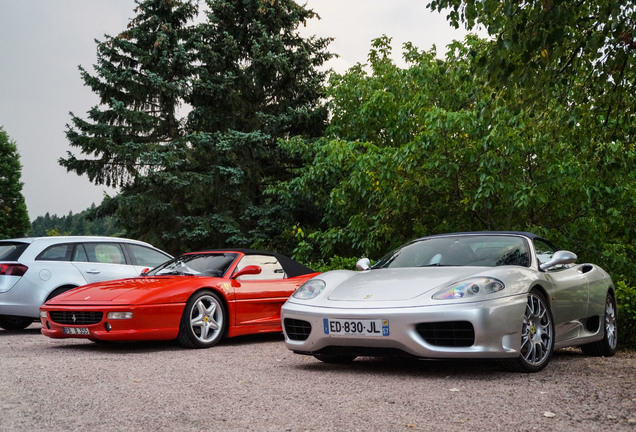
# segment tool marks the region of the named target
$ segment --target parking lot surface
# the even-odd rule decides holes
[[[325,364],[311,357],[297,355],[286,349],[281,334],[261,335],[228,339],[208,350],[187,350],[172,342],[140,342],[100,344],[82,340],[53,340],[40,335],[40,324],[34,324],[24,331],[11,333],[0,329],[0,431],[287,431],[291,432],[318,431],[636,431],[636,353],[620,352],[613,358],[585,358],[577,348],[559,351],[545,370],[535,374],[505,373],[495,362],[390,360],[363,358],[346,365]]]

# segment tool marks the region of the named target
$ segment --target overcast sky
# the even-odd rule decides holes
[[[97,96],[84,86],[78,71],[79,64],[91,72],[96,59],[96,39],[104,41],[104,34],[115,35],[122,31],[134,15],[135,0],[0,0],[0,125],[17,145],[22,165],[23,192],[31,221],[48,213],[63,216],[70,212],[78,213],[102,201],[105,193],[114,194],[113,190],[92,184],[87,177],[68,172],[56,162],[71,149],[65,136],[65,125],[70,122],[69,111],[85,119],[87,111],[97,102]],[[321,16],[321,20],[312,20],[302,32],[335,39],[330,46],[330,51],[340,56],[328,65],[341,74],[356,63],[365,63],[372,39],[385,34],[393,39],[394,59],[400,60],[402,43],[409,41],[420,49],[428,50],[435,44],[440,54],[453,39],[463,39],[465,32],[453,29],[442,15],[426,10],[427,0],[308,0],[307,5]]]

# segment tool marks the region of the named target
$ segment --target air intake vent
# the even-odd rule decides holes
[[[50,311],[49,314],[52,321],[59,324],[78,325],[88,325],[100,323],[103,316],[103,312],[87,311]]]
[[[311,331],[311,325],[309,322],[295,319],[285,318],[284,323],[285,331],[290,340],[294,340],[303,341],[307,339]]]
[[[474,345],[474,329],[471,323],[466,321],[453,321],[447,322],[421,323],[416,326],[416,330],[425,341],[432,345],[448,347],[468,347]]]

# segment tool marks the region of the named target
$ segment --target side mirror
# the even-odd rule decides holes
[[[150,270],[150,268],[145,268],[140,274],[141,276],[145,276]]]
[[[245,275],[257,275],[261,273],[262,271],[261,267],[256,265],[248,265],[246,266],[240,270],[234,273],[233,277],[234,279],[238,279],[238,277]]]
[[[550,260],[540,265],[540,270],[547,270],[552,267],[559,265],[570,264],[575,263],[577,259],[577,255],[572,252],[560,250],[555,252]]]
[[[356,266],[357,269],[363,271],[369,270],[370,268],[370,260],[367,258],[361,258],[361,259],[357,261]]]

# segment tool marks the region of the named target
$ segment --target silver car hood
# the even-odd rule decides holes
[[[427,293],[433,294],[435,290],[448,283],[478,274],[484,271],[484,267],[427,267],[423,268],[412,268],[380,269],[361,272],[348,272],[351,276],[341,281],[328,293],[328,299],[332,301],[356,301],[360,300],[373,301],[402,301],[412,299]],[[328,286],[331,281],[326,280]]]

